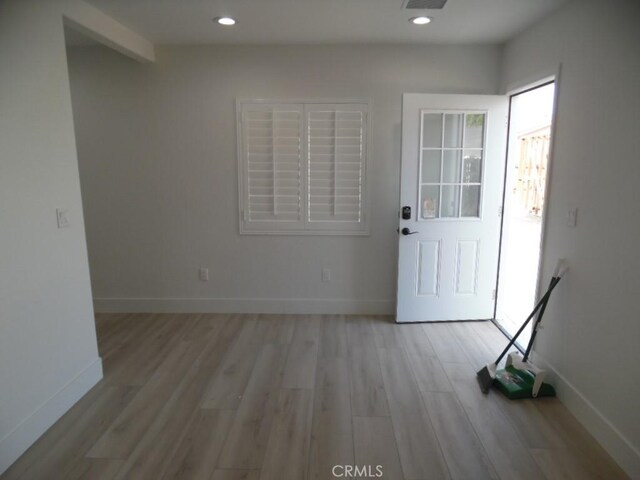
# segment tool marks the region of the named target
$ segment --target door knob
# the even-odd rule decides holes
[[[416,231],[412,232],[411,232],[409,228],[406,227],[401,230],[401,232],[404,236],[409,235],[420,233]]]

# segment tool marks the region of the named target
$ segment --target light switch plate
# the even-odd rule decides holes
[[[209,269],[207,268],[200,268],[199,271],[199,277],[200,281],[209,281]]]
[[[326,268],[323,268],[321,274],[322,282],[330,282],[331,278],[331,273],[330,269]]]
[[[56,209],[57,223],[57,225],[59,229],[64,228],[69,228],[71,224],[70,221],[69,211],[65,209]]]
[[[576,208],[572,208],[567,211],[566,221],[566,225],[569,227],[574,228],[577,226],[577,221],[578,209]]]

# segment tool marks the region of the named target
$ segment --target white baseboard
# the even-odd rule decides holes
[[[283,314],[372,314],[389,315],[395,313],[395,300],[327,299],[263,299],[249,298],[245,299],[237,298],[94,298],[94,308],[96,312],[103,313],[128,312],[179,313],[260,313]]]
[[[633,479],[640,478],[640,451],[569,381],[538,353],[534,353],[534,363],[548,370],[550,379],[556,389],[558,397],[563,403],[627,474]]]
[[[80,399],[103,377],[102,364],[101,358],[98,357],[79,374],[56,393],[33,413],[23,421],[0,441],[0,474],[7,470],[31,445]]]

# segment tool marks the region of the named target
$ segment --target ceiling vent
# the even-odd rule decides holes
[[[403,9],[442,9],[448,0],[404,0],[403,5]]]

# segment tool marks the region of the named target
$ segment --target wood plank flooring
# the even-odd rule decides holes
[[[106,377],[40,438],[0,479],[5,480],[142,480],[181,479],[224,480],[333,480],[333,465],[354,465],[382,470],[384,480],[472,479],[625,479],[624,473],[557,399],[509,401],[496,392],[481,394],[474,373],[504,347],[506,340],[490,322],[395,325],[390,317],[333,315],[103,314],[96,317],[99,347]]]

